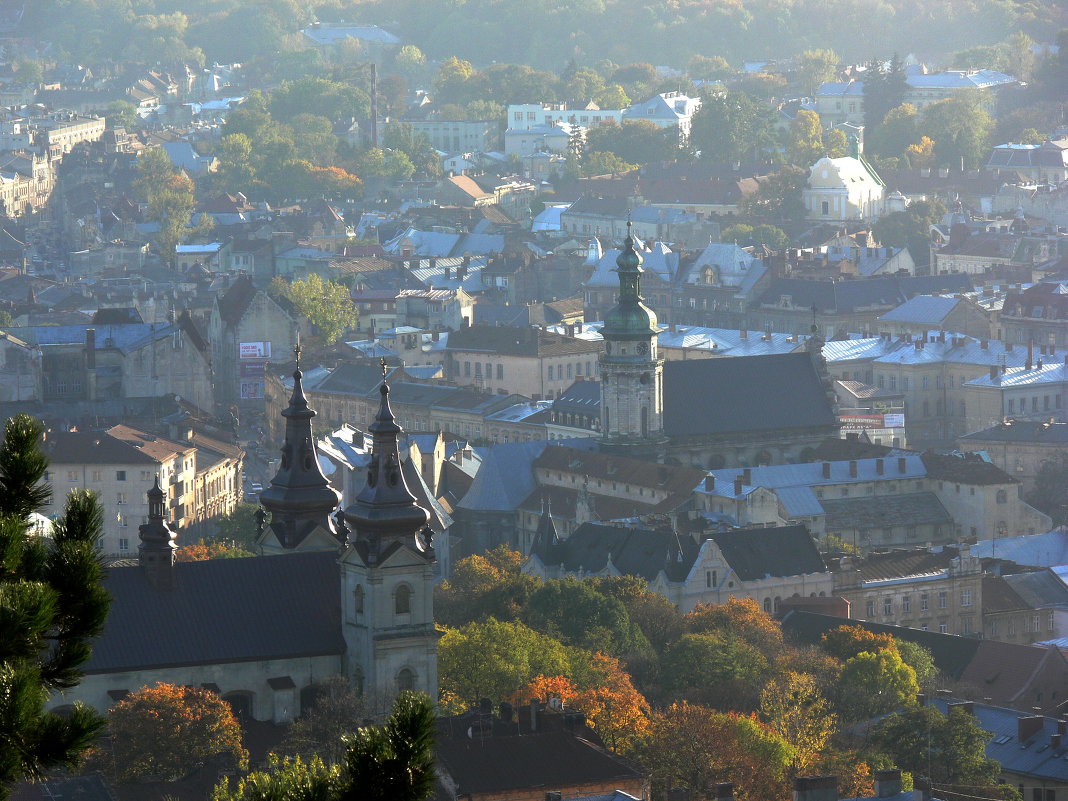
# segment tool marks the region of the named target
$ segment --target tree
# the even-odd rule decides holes
[[[574,680],[588,662],[588,656],[518,622],[503,622],[491,618],[487,622],[471,623],[457,629],[448,629],[439,642],[438,652],[440,683],[443,694],[449,694],[464,704],[473,705],[483,698],[494,700],[509,700],[537,676],[566,676]]]
[[[590,129],[586,135],[586,147],[592,151],[613,153],[625,162],[644,164],[652,162],[671,160],[678,155],[678,132],[673,128],[661,128],[649,120],[625,121],[622,126],[606,125]]]
[[[888,716],[875,727],[873,737],[876,746],[886,752],[902,770],[929,777],[938,785],[969,785],[968,794],[984,796],[990,794],[982,791],[997,786],[1001,767],[996,761],[986,758],[986,747],[989,736],[981,727],[975,717],[959,709],[952,710],[946,716],[933,706],[915,706]]]
[[[755,157],[774,143],[774,117],[769,107],[741,91],[732,91],[725,94],[705,98],[699,110],[694,114],[691,125],[690,144],[701,153],[701,159],[719,163],[732,163]]]
[[[888,64],[876,61],[870,62],[864,76],[864,124],[867,131],[874,131],[882,122],[889,111],[903,103],[908,88],[903,65],[896,53]]]
[[[983,105],[984,100],[980,90],[959,90],[951,97],[932,104],[924,110],[920,124],[921,132],[934,141],[934,156],[936,164],[969,168],[981,166],[988,153],[993,126],[993,121]]]
[[[824,154],[823,146],[822,129],[819,115],[812,111],[800,109],[791,123],[787,151],[791,163],[800,167],[809,167]]]
[[[828,49],[810,49],[802,52],[798,59],[797,82],[802,92],[808,95],[814,95],[821,84],[833,80],[836,74],[840,60],[838,54]]]
[[[254,543],[256,536],[256,516],[259,508],[256,504],[238,503],[232,512],[221,516],[215,521],[217,538],[233,542],[245,546],[250,546]]]
[[[893,157],[903,155],[907,148],[918,141],[919,135],[917,131],[918,115],[916,107],[910,103],[904,103],[889,110],[876,133],[869,141],[868,148],[885,157]]]
[[[266,770],[252,773],[239,779],[232,786],[229,778],[225,779],[212,790],[211,801],[293,801],[334,801],[339,793],[341,782],[340,765],[327,766],[319,757],[312,757],[307,763],[301,758],[282,758],[275,754],[268,754]]]
[[[787,166],[763,180],[756,191],[744,196],[740,204],[745,213],[772,221],[799,220],[804,218],[806,212],[801,193],[807,186],[808,170],[793,166]]]
[[[895,638],[895,644],[904,662],[914,669],[916,676],[917,682],[921,690],[930,689],[938,671],[934,661],[932,652],[927,648],[913,641]]]
[[[52,541],[30,536],[29,515],[45,506],[51,492],[43,480],[48,463],[39,446],[43,432],[42,424],[27,415],[19,414],[6,421],[0,452],[0,799],[7,799],[10,786],[20,779],[41,780],[49,770],[58,767],[74,768],[105,722],[88,707],[77,703],[66,717],[44,710],[51,693],[77,686],[82,676],[80,668],[90,656],[90,641],[102,631],[111,599],[102,585],[103,569],[97,547],[103,525],[102,510],[94,494],[74,491],[67,498],[62,517],[54,522]]]
[[[584,713],[607,747],[614,751],[628,751],[647,732],[649,724],[649,706],[646,700],[634,687],[629,676],[616,659],[599,653],[594,655],[591,666],[595,676],[591,684],[573,696],[573,705]]]
[[[849,143],[843,130],[839,128],[830,128],[823,131],[822,136],[822,141],[823,153],[831,158],[840,158],[849,155]]]
[[[653,716],[646,740],[638,752],[639,758],[651,768],[653,780],[663,798],[667,790],[678,788],[687,789],[695,800],[715,798],[715,784],[722,781],[733,781],[739,801],[787,797],[787,770],[794,759],[793,748],[778,735],[754,718],[716,711],[705,707],[682,702],[673,704],[666,710]]]
[[[422,51],[416,46],[410,44],[402,46],[395,57],[394,63],[397,70],[411,82],[421,78],[426,66],[426,58]]]
[[[601,594],[591,583],[568,577],[546,581],[531,594],[521,614],[522,621],[536,630],[562,639],[565,643],[617,655],[650,648],[641,631],[631,624],[625,608],[619,600]]]
[[[348,84],[317,77],[308,76],[292,81],[285,82],[270,94],[269,106],[271,117],[280,122],[286,122],[300,114],[309,114],[324,117],[331,121],[353,117],[364,119],[370,112],[370,97],[364,90]]]
[[[532,593],[540,583],[537,578],[525,574],[521,571],[523,555],[502,545],[482,554],[475,554],[464,558],[455,563],[451,576],[435,588],[434,606],[437,620],[444,625],[454,627],[488,619],[515,620]]]
[[[662,678],[665,690],[676,696],[709,703],[721,708],[754,708],[756,701],[759,683],[768,668],[768,661],[760,651],[744,639],[730,632],[716,632],[707,634],[685,634],[662,657]]]
[[[839,683],[838,706],[840,713],[846,720],[857,721],[873,717],[915,702],[919,687],[914,669],[904,662],[895,646],[874,652],[864,651],[845,661]]]
[[[772,678],[761,691],[759,713],[761,718],[794,749],[793,769],[796,775],[812,775],[809,771],[821,756],[836,728],[836,717],[831,711],[831,705],[820,691],[813,676],[788,670],[781,675]]]
[[[365,705],[361,695],[344,676],[331,676],[315,685],[315,699],[309,709],[302,709],[302,714],[290,727],[278,752],[284,755],[302,756],[308,759],[318,756],[328,765],[340,764],[346,750],[344,739],[356,731],[364,715]]]
[[[176,553],[176,560],[180,562],[205,561],[215,559],[223,559],[242,558],[254,556],[255,554],[234,544],[219,540],[213,540],[209,541],[201,538],[196,543],[180,547]]]
[[[136,111],[136,105],[123,100],[115,100],[108,104],[106,115],[106,120],[109,128],[123,128],[128,129],[135,128],[139,121]]]
[[[178,173],[171,176],[149,196],[147,216],[160,227],[156,235],[156,243],[162,258],[172,262],[176,247],[186,235],[192,233],[189,228],[195,204],[194,184],[185,174]],[[198,232],[208,230],[207,225],[212,218],[205,216],[205,226],[201,227]]]
[[[442,102],[460,102],[464,96],[466,83],[474,75],[474,70],[470,62],[451,56],[442,63],[434,82],[434,86]]]
[[[435,727],[433,704],[427,695],[406,691],[399,695],[394,702],[391,714],[384,725],[362,727],[347,741],[348,749],[345,759],[345,782],[338,801],[423,801],[431,795],[435,781],[434,737]]]
[[[617,83],[607,84],[602,91],[595,96],[594,100],[601,108],[610,109],[623,109],[631,105],[631,99],[621,85]]]
[[[927,265],[929,261],[929,236],[930,226],[941,219],[947,210],[937,199],[930,201],[914,201],[904,211],[894,212],[881,217],[873,224],[873,232],[877,240],[887,247],[908,247],[910,254],[917,265]]]
[[[109,711],[110,757],[107,761],[106,772],[123,782],[147,779],[170,781],[178,779],[203,766],[214,757],[225,755],[241,768],[247,767],[247,754],[241,745],[241,729],[229,705],[216,694],[206,689],[159,682],[153,686],[143,688],[121,700]]]
[[[890,634],[882,634],[873,632],[859,625],[842,625],[822,635],[822,647],[829,653],[840,660],[845,661],[864,651],[875,652],[896,647],[894,637]]]
[[[733,74],[733,70],[728,62],[721,56],[715,56],[709,57],[701,55],[694,55],[687,63],[687,75],[693,81],[701,80],[706,81],[715,81],[723,79]]]
[[[767,659],[776,658],[783,650],[783,637],[780,624],[760,608],[759,604],[751,598],[731,598],[724,604],[700,604],[684,618],[689,629],[697,633],[721,633],[740,638],[754,647]]]
[[[1035,479],[1035,486],[1026,496],[1027,502],[1052,518],[1055,524],[1062,525],[1068,520],[1068,452],[1060,451],[1046,458],[1039,469]]]
[[[581,174],[586,177],[601,175],[618,174],[627,173],[637,169],[639,165],[626,162],[613,153],[600,151],[587,151],[582,159]]]
[[[298,312],[315,326],[324,344],[331,345],[337,342],[344,333],[355,326],[357,313],[347,289],[344,285],[328,280],[324,281],[318,274],[312,273],[305,279],[293,281],[288,288],[287,295],[297,308]]]

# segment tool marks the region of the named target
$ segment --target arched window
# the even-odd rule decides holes
[[[770,614],[772,611],[772,601],[770,597],[766,597],[763,602],[763,611]]]
[[[996,497],[996,502],[999,504],[1007,503],[1007,494],[1006,490],[997,490]]]
[[[251,717],[253,708],[253,693],[245,691],[234,691],[221,696],[223,700],[228,703],[232,711],[236,717]]]
[[[354,591],[354,611],[357,616],[364,614],[364,591],[361,585],[357,585]]]
[[[403,584],[397,587],[394,594],[395,606],[395,614],[408,614],[411,610],[411,588]]]
[[[414,690],[415,686],[415,674],[410,668],[404,668],[397,674],[396,681],[398,691]]]

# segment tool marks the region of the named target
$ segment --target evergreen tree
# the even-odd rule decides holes
[[[6,421],[0,453],[0,800],[7,799],[12,783],[21,779],[40,780],[53,767],[74,767],[105,721],[90,709],[78,703],[66,717],[44,710],[51,693],[76,686],[82,675],[79,668],[90,657],[90,640],[102,631],[111,600],[101,584],[103,570],[97,546],[103,523],[101,506],[90,492],[73,492],[68,496],[63,516],[54,522],[51,541],[30,534],[30,515],[40,510],[49,499],[50,489],[43,482],[48,462],[39,445],[43,431],[40,422],[22,413]]]

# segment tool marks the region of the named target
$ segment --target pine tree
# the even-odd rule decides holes
[[[74,766],[105,722],[86,706],[78,704],[65,717],[44,710],[51,693],[76,686],[82,675],[79,668],[91,656],[90,640],[102,631],[111,600],[102,585],[103,567],[97,547],[103,522],[101,506],[90,492],[71,492],[62,517],[53,522],[51,541],[31,534],[30,515],[45,506],[51,492],[43,482],[48,460],[39,447],[43,431],[40,422],[22,413],[6,421],[0,452],[0,801],[8,797],[13,782],[23,779],[39,780],[53,767]]]
[[[345,769],[347,780],[339,801],[423,801],[430,797],[434,784],[434,715],[432,703],[427,695],[406,691],[395,699],[390,717],[382,726],[369,726],[359,729],[348,742]]]

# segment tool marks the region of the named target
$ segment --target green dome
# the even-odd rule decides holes
[[[602,335],[608,338],[646,338],[659,332],[655,313],[643,303],[640,294],[640,278],[642,271],[643,256],[634,247],[634,242],[630,232],[630,225],[628,221],[628,234],[624,241],[622,251],[616,260],[616,272],[619,279],[620,289],[618,304],[606,316]]]

